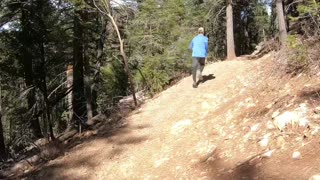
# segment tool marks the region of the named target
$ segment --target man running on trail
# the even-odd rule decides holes
[[[197,88],[198,85],[197,80],[197,73],[198,71],[199,82],[203,80],[202,73],[203,70],[206,62],[207,61],[208,47],[208,39],[205,35],[204,37],[204,28],[200,27],[198,30],[198,35],[194,37],[189,47],[192,51],[192,59],[193,57],[192,66],[193,86],[195,88]]]

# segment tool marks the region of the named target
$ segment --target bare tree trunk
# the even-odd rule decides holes
[[[2,115],[0,111],[0,160],[5,160],[7,157],[6,149],[4,139],[4,134],[2,122]]]
[[[82,21],[82,10],[75,10],[74,25],[74,29],[73,50],[73,79],[72,106],[73,110],[72,121],[72,126],[77,128],[78,124],[80,129],[82,124],[86,114],[85,98],[84,85],[84,60],[83,53],[84,49],[83,44],[83,25],[81,21]]]
[[[139,105],[138,104],[136,97],[135,87],[133,79],[129,66],[128,62],[128,58],[124,50],[124,41],[121,36],[118,26],[116,23],[116,22],[110,11],[110,1],[104,0],[103,2],[105,9],[104,11],[99,8],[93,0],[93,2],[95,6],[99,11],[110,19],[113,26],[116,31],[120,45],[120,53],[123,59],[124,67],[124,68],[129,80],[131,92],[132,94],[135,106]]]
[[[138,106],[138,103],[136,97],[135,87],[133,79],[130,68],[129,69],[128,59],[123,49],[123,39],[121,43],[122,44],[121,47],[122,45],[122,50],[121,54],[123,58],[124,61],[125,71],[127,74],[129,79],[130,87],[134,102],[135,106]]]
[[[276,0],[276,4],[277,14],[279,26],[278,25],[279,29],[280,41],[282,47],[284,47],[286,45],[287,35],[286,25],[285,20],[283,8],[283,0]]]
[[[49,133],[50,138],[51,140],[55,140],[55,136],[54,135],[52,122],[51,115],[51,107],[48,98],[48,91],[46,77],[47,77],[46,72],[45,55],[44,43],[42,41],[40,45],[41,55],[41,66],[42,74],[41,72],[42,80],[42,87],[41,89],[43,94],[45,105],[45,110],[44,108],[46,115],[46,119],[48,123]],[[45,128],[47,128],[46,126]]]
[[[87,115],[87,119],[90,120],[93,116],[92,95],[92,91],[91,86],[92,83],[90,75],[90,63],[88,57],[87,50],[86,44],[87,46],[87,39],[85,35],[87,33],[84,33],[84,45],[85,43],[84,49],[85,53],[84,51],[84,79],[85,91],[86,101]]]
[[[0,85],[0,160],[5,160],[7,158],[6,147],[5,148],[4,134],[2,120],[2,115],[3,111],[2,106],[2,90]]]
[[[124,50],[124,41],[121,37],[118,27],[114,19],[111,15],[112,14],[108,14],[109,17],[113,25],[116,30],[118,37],[118,38],[120,42],[120,53],[123,58],[125,71],[128,77],[130,85],[131,93],[132,93],[135,106],[139,105],[138,104],[137,102],[135,88],[133,79],[129,66],[128,62],[128,58]]]
[[[84,65],[85,72],[85,76],[84,80],[85,88],[86,104],[87,112],[87,118],[88,120],[92,118],[93,117],[93,113],[92,98],[91,82],[90,73],[90,66],[88,58],[86,56],[85,61],[85,67]]]
[[[228,0],[227,10],[227,22],[226,26],[227,32],[227,59],[234,59],[236,57],[235,50],[234,38],[233,19],[233,14],[232,1],[230,0]]]
[[[69,106],[67,106],[69,110],[68,117],[68,124],[67,122],[69,129],[71,125],[70,121],[71,123],[72,119],[71,121],[73,112],[72,103],[72,99],[73,95],[72,90],[67,96],[67,105]],[[72,88],[73,84],[73,67],[72,65],[68,65],[67,68],[66,74],[67,80],[67,85],[66,85],[68,90]]]
[[[43,110],[44,115],[42,116],[44,117],[43,121],[45,121],[49,124],[43,128],[48,129],[49,133],[49,137],[47,132],[47,135],[46,133],[47,138],[53,140],[55,139],[53,131],[53,126],[51,120],[51,106],[49,102],[48,97],[47,77],[46,56],[45,46],[46,42],[47,32],[46,30],[47,28],[45,24],[43,15],[45,8],[47,2],[43,0],[37,0],[36,3],[36,8],[38,11],[38,15],[36,19],[37,25],[39,26],[38,29],[38,33],[37,31],[38,36],[33,40],[37,42],[40,54],[40,62],[36,62],[35,68],[35,72],[38,72],[38,74],[35,74],[35,77],[39,77],[37,86],[40,90],[41,91],[44,103]]]

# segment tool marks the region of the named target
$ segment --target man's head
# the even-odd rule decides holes
[[[204,34],[204,28],[202,27],[201,26],[198,30],[199,35],[200,34]]]

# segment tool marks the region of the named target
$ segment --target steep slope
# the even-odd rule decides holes
[[[94,137],[70,150],[64,156],[50,162],[41,168],[36,174],[29,177],[31,179],[170,179],[307,179],[311,176],[320,173],[320,157],[316,157],[320,153],[319,137],[315,133],[311,135],[311,131],[315,131],[316,123],[311,127],[299,127],[295,128],[287,127],[285,131],[281,131],[275,127],[272,117],[285,111],[305,103],[308,108],[308,117],[314,117],[314,123],[318,117],[313,111],[317,104],[312,104],[311,101],[318,102],[319,97],[312,98],[314,94],[296,97],[303,89],[311,92],[319,92],[310,90],[315,85],[319,84],[319,80],[300,77],[289,81],[289,78],[274,79],[272,68],[272,53],[258,60],[252,61],[235,60],[215,63],[206,66],[204,73],[205,81],[196,89],[192,88],[192,82],[189,76],[172,87],[161,93],[156,97],[147,101],[140,109],[135,111],[123,121],[123,125],[112,131],[98,134]],[[298,160],[292,159],[292,153],[296,150],[302,154],[302,158]]]

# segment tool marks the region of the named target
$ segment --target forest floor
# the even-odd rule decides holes
[[[143,104],[140,108],[130,113],[119,126],[111,131],[100,131],[70,149],[66,150],[65,154],[45,164],[35,172],[28,175],[26,179],[52,179],[75,180],[102,179],[214,179],[220,180],[257,179],[277,179],[294,180],[307,179],[314,175],[320,174],[320,139],[319,132],[320,118],[319,114],[320,90],[320,78],[311,78],[305,75],[299,75],[291,78],[287,75],[280,77],[275,68],[272,53],[257,60],[238,60],[218,62],[206,65],[204,72],[204,81],[197,89],[192,88],[192,77],[187,77]],[[275,123],[276,117],[285,116],[291,113],[290,120],[283,125]],[[305,121],[295,121],[294,113],[301,115]]]

